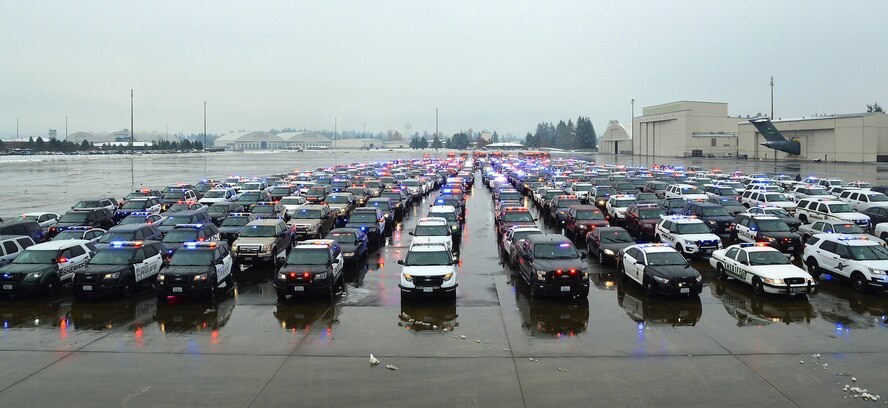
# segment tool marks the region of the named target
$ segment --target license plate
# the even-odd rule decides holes
[[[787,247],[787,251],[793,251],[794,249],[794,247],[790,246],[791,247]]]
[[[13,290],[13,285],[3,285],[3,290]]]
[[[247,262],[251,262],[253,261],[253,257],[244,257],[244,261]]]
[[[82,290],[85,291],[92,291],[92,289],[93,289],[91,285],[84,285],[83,287],[82,285]]]
[[[792,288],[792,292],[795,293],[803,293],[807,292],[807,288],[803,287],[799,287],[801,288]]]
[[[301,286],[295,286],[294,289],[294,291],[299,292],[303,292],[305,291],[305,287]]]
[[[690,288],[681,288],[679,292],[683,294],[690,293]]]
[[[433,292],[433,288],[429,287],[424,287],[426,288],[422,288],[423,292],[425,293],[429,293]]]
[[[172,290],[172,292],[177,293],[181,293],[183,290],[183,288],[179,287],[173,287]]]
[[[561,292],[569,292],[571,291],[571,287],[569,286],[561,286],[560,289]]]

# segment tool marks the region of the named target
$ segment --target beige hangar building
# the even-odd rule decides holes
[[[705,157],[709,155],[722,158],[727,154],[734,155],[737,151],[737,128],[741,118],[728,116],[727,102],[678,101],[643,108],[642,116],[633,117],[632,151],[635,155],[646,156],[691,157]]]

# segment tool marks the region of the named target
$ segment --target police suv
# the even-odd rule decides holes
[[[110,247],[101,250],[93,256],[88,265],[74,274],[73,287],[75,297],[81,297],[91,295],[105,295],[118,294],[122,296],[131,296],[137,287],[146,283],[151,284],[164,265],[165,247],[157,241],[112,242]]]
[[[735,278],[751,286],[755,295],[763,295],[767,293],[792,295],[813,293],[817,290],[818,284],[806,271],[793,265],[788,257],[776,249],[769,246],[765,243],[745,243],[730,246],[724,249],[715,251],[710,259],[710,263],[716,270],[717,279]]]
[[[666,216],[657,226],[656,231],[655,240],[667,244],[687,256],[694,256],[710,254],[713,251],[721,248],[721,240],[717,235],[712,233],[707,225],[701,220],[693,216]]]
[[[48,293],[56,289],[62,284],[71,280],[77,270],[84,268],[92,257],[98,250],[91,242],[84,240],[63,240],[46,242],[28,247],[22,252],[9,264],[0,269],[0,294],[15,294],[30,293],[42,291]]]
[[[803,199],[798,202],[796,217],[803,223],[810,223],[818,220],[835,219],[854,223],[864,228],[868,228],[870,221],[868,216],[855,212],[849,204],[833,199]]]
[[[629,195],[621,194],[619,195],[615,195],[610,197],[605,205],[605,208],[610,221],[617,225],[621,225],[624,223],[626,212],[629,206],[637,204],[637,200],[635,195]]]
[[[167,296],[188,295],[198,294],[212,298],[216,296],[216,290],[223,287],[230,288],[233,283],[232,269],[233,261],[227,246],[224,242],[193,242],[184,244],[182,249],[176,252],[171,259],[168,267],[158,274],[154,286],[158,299],[165,300]]]
[[[457,263],[449,247],[439,243],[430,243],[426,244],[414,244],[410,246],[404,259],[398,260],[398,264],[402,266],[399,285],[402,298],[407,298],[413,295],[442,295],[452,298],[456,298],[457,278]]]
[[[852,286],[857,292],[866,292],[871,288],[888,289],[888,250],[876,242],[858,237],[835,234],[817,234],[810,238],[805,248],[803,257],[811,275],[818,276],[823,272],[846,279],[850,279]]]

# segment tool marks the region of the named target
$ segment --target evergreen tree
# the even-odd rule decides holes
[[[429,143],[427,139],[423,137],[420,137],[418,141],[419,145],[418,143],[419,148],[424,149],[428,148],[429,147]]]
[[[35,144],[33,136],[31,136],[28,141],[27,144],[28,148],[33,149],[34,149],[35,145]]]
[[[4,143],[2,139],[0,139],[0,151],[5,151],[6,149],[5,143]]]
[[[444,147],[444,146],[439,137],[436,133],[431,143],[431,147],[437,150],[438,149]]]
[[[46,150],[46,144],[42,137],[37,137],[35,145],[35,149],[39,151],[43,151]]]
[[[448,137],[446,139],[445,137],[444,146],[445,148],[450,149],[452,148],[452,144],[451,139],[452,138]]]
[[[469,135],[465,132],[461,132],[454,134],[450,140],[451,142],[451,148],[462,150],[468,148],[470,141]]]
[[[884,111],[882,107],[876,102],[872,105],[867,104],[867,112],[869,113],[876,112],[880,113],[884,113]]]
[[[499,143],[499,136],[496,131],[494,131],[491,137],[491,143]]]
[[[417,136],[413,136],[410,141],[409,146],[410,148],[415,149],[419,148],[420,142],[419,143],[419,139]]]

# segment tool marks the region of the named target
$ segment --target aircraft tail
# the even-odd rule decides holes
[[[766,141],[770,142],[787,141],[787,140],[776,128],[768,118],[759,118],[755,119],[751,119],[749,120],[756,128]]]

